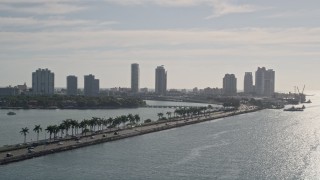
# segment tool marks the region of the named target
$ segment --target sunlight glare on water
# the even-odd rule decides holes
[[[306,104],[305,112],[285,112],[281,110],[263,110],[258,112],[221,119],[145,135],[114,142],[101,144],[15,163],[0,167],[0,177],[7,179],[16,179],[20,177],[28,177],[27,179],[107,179],[136,180],[147,179],[164,180],[187,179],[296,179],[319,179],[320,175],[320,97],[318,93],[317,96],[311,97],[313,104]]]

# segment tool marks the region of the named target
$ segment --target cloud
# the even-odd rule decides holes
[[[144,5],[153,4],[161,6],[180,7],[186,7],[204,5],[208,5],[212,7],[213,9],[213,14],[205,18],[208,19],[215,18],[231,14],[246,13],[250,13],[258,11],[264,9],[264,8],[253,5],[247,4],[236,4],[234,3],[230,0],[120,0],[105,0],[106,2],[113,3],[121,5]]]
[[[140,5],[153,4],[163,6],[192,6],[201,4],[206,3],[211,1],[209,0],[104,0],[107,2],[122,5]]]
[[[87,6],[81,5],[74,3],[68,2],[50,1],[44,3],[43,1],[35,1],[37,0],[31,1],[26,2],[14,0],[11,2],[12,1],[6,2],[1,2],[0,5],[0,11],[6,12],[21,13],[27,14],[44,15],[59,15],[73,13],[77,12],[82,11],[88,8]]]
[[[119,22],[115,21],[104,21],[92,20],[70,19],[66,19],[62,17],[50,17],[45,19],[41,19],[33,17],[0,17],[1,30],[11,30],[18,32],[18,31],[22,32],[26,30],[27,29],[33,29],[48,30],[52,31],[58,29],[53,29],[51,28],[56,28],[61,29],[70,28],[87,29],[103,28],[104,27],[116,24]]]
[[[262,8],[257,6],[246,4],[239,5],[233,4],[228,1],[224,0],[215,0],[213,1],[212,2],[213,10],[213,14],[207,17],[206,18],[206,19],[210,19],[219,17],[231,14],[248,13],[256,12],[257,11],[262,9]]]
[[[95,57],[103,59],[109,57],[128,59],[132,57],[151,58],[192,58],[222,56],[251,56],[260,57],[281,56],[291,56],[295,55],[306,56],[319,56],[318,50],[320,42],[320,28],[277,28],[273,29],[267,28],[243,28],[241,29],[215,30],[140,30],[133,31],[129,30],[120,31],[112,30],[72,31],[50,32],[39,32],[35,33],[29,32],[0,32],[0,54],[5,55],[16,55],[12,52],[28,52],[34,54],[50,54],[50,52],[59,52],[62,54],[74,54],[74,56],[84,56],[76,53],[80,52],[93,52],[86,54],[89,56],[95,53]]]
[[[2,28],[7,27],[21,27],[30,26],[28,27],[43,26],[49,27],[54,26],[68,26],[85,25],[90,23],[90,21],[80,20],[74,20],[56,19],[52,19],[42,20],[31,17],[24,18],[22,17],[0,17],[0,23],[2,27]]]
[[[276,13],[264,16],[264,18],[276,19],[283,18],[303,18],[301,17],[308,18],[313,18],[320,15],[319,11],[317,10],[312,10],[300,9],[302,10],[290,11],[276,12]]]

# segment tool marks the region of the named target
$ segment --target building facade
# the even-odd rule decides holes
[[[77,81],[78,81],[76,76],[70,75],[72,76],[67,76],[67,95],[77,95],[78,93],[78,85]]]
[[[234,74],[226,74],[224,78],[223,79],[223,93],[226,95],[236,95],[237,93],[237,79]]]
[[[244,93],[247,94],[251,94],[255,91],[252,90],[254,90],[253,83],[253,76],[251,72],[246,72],[244,78]]]
[[[35,95],[50,95],[54,94],[54,73],[47,69],[39,69],[32,73],[32,93]]]
[[[20,94],[20,92],[18,88],[14,87],[6,87],[4,88],[0,88],[0,97],[3,96],[15,96]]]
[[[91,74],[89,75],[85,75],[84,78],[84,95],[87,96],[98,96],[99,94],[100,87],[99,86],[99,79],[95,79],[95,76]]]
[[[275,92],[275,71],[274,71],[271,69],[268,70],[264,67],[260,68],[259,66],[257,71],[256,71],[255,90],[256,94],[262,96],[272,96]]]
[[[258,69],[255,74],[255,93],[258,95],[264,95],[264,91],[265,81],[264,82],[266,69],[265,67],[261,67],[263,68],[258,67]]]
[[[20,92],[22,93],[27,92],[28,88],[25,82],[23,85],[17,85],[16,88],[19,89]]]
[[[135,64],[131,64],[131,92],[134,93],[138,93],[139,91],[139,74],[140,76],[139,64],[133,63]]]
[[[167,73],[164,67],[165,66],[158,66],[155,71],[155,93],[159,95],[165,95],[167,90]]]
[[[265,72],[265,76],[264,85],[265,83],[264,90],[264,95],[267,96],[273,96],[273,95],[275,92],[275,71],[274,71],[271,69],[270,69]]]

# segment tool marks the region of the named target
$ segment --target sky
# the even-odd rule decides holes
[[[47,68],[55,73],[55,87],[66,87],[66,75],[77,75],[79,87],[83,87],[83,75],[93,74],[100,80],[100,88],[123,87],[130,87],[130,63],[140,63],[140,87],[154,88],[155,80],[155,68],[160,65],[164,65],[168,73],[168,88],[186,89],[213,87],[222,87],[222,79],[226,73],[234,73],[238,80],[238,89],[243,90],[243,79],[245,72],[255,72],[257,68],[263,66],[276,71],[276,91],[284,92],[293,91],[295,86],[301,86],[306,85],[306,90],[320,90],[320,84],[318,79],[320,75],[320,0],[315,0],[203,0],[44,0],[0,0],[0,87],[26,83],[30,88],[32,72],[39,68]]]

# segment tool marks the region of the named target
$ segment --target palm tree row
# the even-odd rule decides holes
[[[59,125],[51,125],[47,126],[45,130],[48,134],[49,132],[49,137],[50,141],[52,138],[52,134],[54,139],[57,139],[58,135],[59,131],[60,133],[60,138],[67,137],[69,136],[70,130],[71,128],[71,136],[77,135],[80,134],[79,131],[81,128],[81,134],[82,134],[86,135],[89,131],[90,132],[102,131],[106,129],[110,129],[116,127],[120,128],[121,124],[123,126],[130,125],[132,126],[139,123],[141,119],[139,115],[128,114],[127,116],[125,115],[120,116],[113,118],[104,119],[104,118],[93,117],[90,119],[85,119],[80,122],[76,120],[70,119],[63,120]],[[30,130],[26,127],[21,129],[20,133],[24,136],[24,143],[26,143],[26,137]],[[33,131],[37,133],[37,141],[39,141],[39,134],[42,130],[42,127],[39,125],[35,125]]]
[[[195,115],[200,116],[201,114],[206,115],[206,113],[209,107],[191,107],[187,108],[184,108],[176,109],[174,112],[175,117],[177,115],[181,117],[185,117],[184,118],[188,116],[192,116],[191,117]]]
[[[206,116],[209,110],[214,108],[210,105],[206,106],[208,107],[197,107],[181,108],[177,109],[173,112],[168,111],[168,112],[165,113],[167,116],[168,117],[164,117],[164,113],[161,113],[163,112],[157,113],[158,119],[158,121],[165,120],[169,120],[173,118],[182,117],[184,118],[189,117],[198,116],[202,115]],[[172,112],[174,116],[172,118]]]

